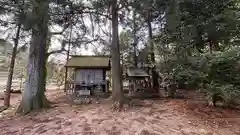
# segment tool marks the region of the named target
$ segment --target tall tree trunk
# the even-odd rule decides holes
[[[121,75],[123,75],[124,71],[124,63],[125,65],[124,60],[124,55],[123,57],[124,54],[125,53],[120,51],[120,61],[121,65],[120,63],[121,67]]]
[[[48,30],[47,35],[46,43],[45,52],[45,57],[43,63],[44,63],[43,66],[44,64],[43,73],[43,79],[44,85],[43,83],[44,91],[46,91],[46,87],[47,77],[48,72],[47,74],[47,61],[50,55],[50,53],[48,53],[49,48],[51,43],[51,40],[52,36]]]
[[[11,61],[9,69],[7,84],[5,93],[4,102],[4,106],[9,107],[10,105],[10,101],[11,89],[13,76],[14,70],[15,60],[16,58],[18,45],[20,32],[21,28],[21,24],[18,24],[17,29],[16,37],[14,39],[14,47],[12,52]]]
[[[18,113],[27,113],[33,110],[42,108],[49,107],[49,105],[44,92],[45,91],[46,79],[44,79],[45,71],[46,55],[46,50],[48,27],[48,2],[46,1],[41,1],[39,4],[38,1],[34,1],[39,5],[33,7],[33,14],[39,15],[37,23],[34,26],[32,30],[32,35],[30,48],[29,52],[28,65],[27,74],[28,78],[27,78],[23,95],[22,99],[19,106],[17,110]],[[39,7],[44,7],[40,9]]]
[[[48,106],[46,98],[44,92],[45,90],[46,80],[44,76],[45,68],[44,62],[45,60],[44,56],[45,54],[43,50],[44,46],[44,42],[45,38],[44,35],[37,35],[39,34],[33,32],[32,39],[32,43],[30,47],[30,50],[28,62],[28,69],[27,74],[28,72],[28,77],[26,81],[25,87],[23,95],[22,100],[19,107],[18,108],[17,112],[22,113],[27,113],[31,111],[31,110],[43,108]]]
[[[212,54],[213,50],[213,46],[211,42],[209,42],[209,44],[210,54]]]
[[[121,71],[120,58],[119,40],[118,33],[118,13],[117,0],[113,0],[111,1],[112,7],[112,42],[111,46],[112,66],[112,95],[113,103],[114,101],[113,107],[117,109],[121,109],[123,104],[123,96]]]
[[[70,55],[69,57],[70,53],[70,49],[72,34],[72,18],[70,18],[70,22],[71,20],[70,24],[71,22],[70,32],[68,44],[67,57],[66,62],[70,61],[69,60]],[[68,67],[65,68],[65,72],[64,81],[65,81],[64,86],[64,91],[66,92],[68,88],[67,86],[68,84]]]
[[[46,90],[47,76],[47,62],[49,55],[48,56],[46,52],[45,58],[43,62],[44,63],[43,66],[44,64],[43,71],[43,88],[45,92]]]
[[[150,47],[150,52],[151,64],[153,65],[152,70],[152,85],[155,91],[158,92],[158,75],[156,71],[155,61],[154,46],[153,42],[152,29],[151,23],[152,19],[151,13],[149,10],[147,17],[147,22],[148,28],[149,40],[148,38]]]
[[[137,32],[136,28],[137,30],[136,25],[136,12],[134,9],[133,14],[133,32],[134,40],[133,44],[134,50],[133,59],[134,57],[134,65],[136,68],[138,63],[137,58],[137,53],[136,55],[137,49],[137,39],[136,32]]]

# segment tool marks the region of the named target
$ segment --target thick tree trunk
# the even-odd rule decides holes
[[[148,29],[149,39],[150,51],[151,49],[150,53],[151,63],[153,65],[152,70],[152,85],[156,92],[158,92],[158,85],[159,87],[158,82],[158,75],[156,71],[155,62],[154,46],[153,42],[152,29],[151,23],[152,19],[150,12],[148,12],[147,21]]]
[[[48,3],[47,1],[42,3],[37,3],[40,4],[46,4],[41,6],[45,6],[46,9],[42,9],[41,13],[42,16],[39,16],[38,21],[33,28],[32,32],[32,36],[28,61],[28,65],[27,74],[28,77],[26,81],[25,88],[23,94],[22,99],[19,106],[17,110],[18,113],[27,113],[33,110],[42,108],[49,107],[49,105],[44,93],[46,84],[45,74],[46,54],[46,47],[48,27],[47,23],[48,23]],[[38,15],[40,11],[39,11],[38,7],[34,7],[32,12]],[[42,13],[45,11],[45,14]]]
[[[12,81],[14,70],[15,60],[16,58],[18,45],[20,32],[21,28],[21,24],[18,24],[17,29],[16,38],[15,36],[14,43],[14,47],[12,53],[11,62],[10,64],[8,78],[6,88],[4,100],[4,106],[9,107],[10,105],[10,99],[11,91]]]
[[[26,81],[25,88],[23,94],[22,100],[19,107],[17,112],[22,113],[27,113],[31,111],[31,110],[38,109],[42,108],[47,107],[46,101],[47,101],[44,93],[45,89],[45,82],[46,80],[44,76],[45,67],[44,62],[44,52],[39,50],[43,50],[45,37],[42,35],[37,35],[33,34],[32,37],[32,43],[30,47],[30,52],[28,62],[28,77]]]
[[[113,107],[117,109],[121,109],[122,108],[124,96],[123,97],[122,82],[121,72],[120,57],[119,41],[118,34],[118,13],[117,0],[113,0],[112,3],[112,43],[111,47],[112,61],[112,90],[112,98],[114,102]]]

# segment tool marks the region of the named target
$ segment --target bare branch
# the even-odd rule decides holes
[[[101,13],[94,11],[84,11],[83,14],[85,13],[86,14],[94,14],[106,17],[106,18],[111,19],[111,17],[109,15]]]
[[[66,29],[70,26],[70,23],[68,23],[63,26],[63,30],[59,32],[50,32],[50,35],[60,35],[64,33]]]
[[[102,13],[98,12],[93,8],[89,7],[81,7],[79,8],[75,7],[74,12],[74,14],[81,14],[79,15],[88,14],[93,14],[106,17],[106,18],[111,19],[111,17],[107,14]],[[56,16],[55,15],[57,16],[58,15],[64,15],[67,13],[51,13],[50,15]]]
[[[66,42],[67,41],[63,40],[61,45],[61,49],[59,50],[54,50],[50,52],[47,53],[47,56],[49,56],[53,54],[60,53],[67,50],[65,49],[66,43]]]
[[[23,50],[25,50],[27,47],[28,43],[25,43],[25,44],[18,48],[17,53],[17,54]]]
[[[16,22],[10,21],[8,21],[0,20],[0,24],[4,26],[7,25],[12,24],[16,24]]]
[[[49,56],[53,54],[61,53],[67,51],[65,48],[61,48],[60,50],[55,50],[48,53],[47,52],[47,56]]]

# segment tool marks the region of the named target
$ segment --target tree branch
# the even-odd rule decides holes
[[[68,24],[65,24],[62,31],[58,32],[50,32],[51,37],[53,35],[59,35],[63,34],[66,29],[70,26],[70,23],[66,23]]]
[[[49,56],[53,54],[61,53],[68,50],[64,49],[66,48],[62,48],[59,50],[55,50],[47,53],[47,56]]]
[[[89,7],[83,7],[79,8],[75,8],[74,10],[74,14],[93,14],[106,17],[106,18],[111,19],[111,17],[107,14],[102,13],[98,12],[93,8]],[[60,15],[64,15],[67,13],[55,13],[57,14],[51,13],[51,15],[58,15],[56,16]]]
[[[120,10],[124,8],[127,8],[129,4],[127,0],[120,0],[118,6],[118,10]],[[129,9],[128,8],[128,10],[129,10]]]
[[[53,54],[60,53],[67,50],[65,49],[66,43],[66,42],[67,41],[63,40],[61,45],[61,49],[59,50],[54,50],[47,53],[47,56],[49,56]]]
[[[27,49],[27,47],[28,43],[25,43],[25,44],[18,48],[17,53],[17,54],[22,51],[26,49]]]

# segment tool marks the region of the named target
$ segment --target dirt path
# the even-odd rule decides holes
[[[53,108],[36,113],[32,113],[26,116],[16,117],[16,116],[0,119],[0,135],[39,135],[37,134],[46,135],[240,135],[240,113],[236,111],[224,109],[217,109],[212,107],[208,107],[204,105],[198,105],[179,100],[173,100],[169,101],[165,100],[148,100],[142,101],[142,107],[137,107],[129,108],[121,112],[114,112],[110,109],[111,105],[106,101],[102,101],[101,104],[95,104],[78,106],[70,105],[62,92],[51,91],[47,94],[53,101],[58,103]]]

